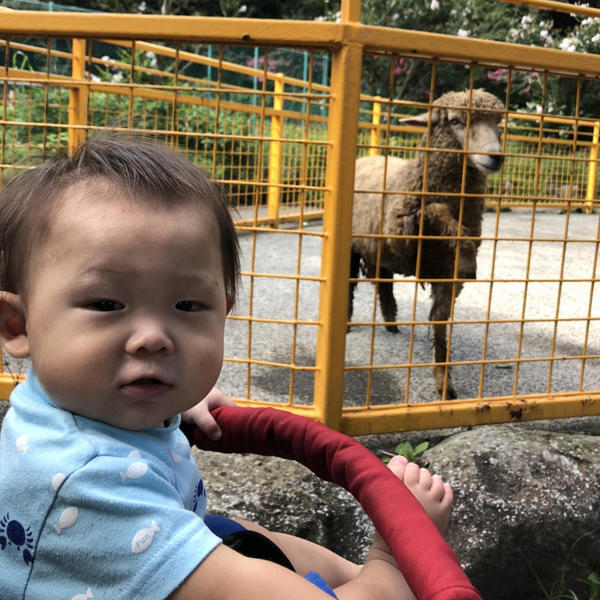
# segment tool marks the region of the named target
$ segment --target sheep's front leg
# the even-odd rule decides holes
[[[433,335],[433,359],[435,363],[445,363],[447,360],[447,332],[445,323],[434,323],[437,321],[447,321],[450,315],[452,300],[452,283],[432,283],[432,306],[430,314],[430,321],[434,322],[432,325]],[[433,376],[436,389],[442,398],[444,397],[444,380],[446,380],[445,397],[448,399],[456,399],[457,395],[453,383],[449,366],[440,364],[436,364],[433,368]],[[456,284],[455,298],[459,294],[462,287],[462,284]]]
[[[358,278],[359,274],[360,262],[361,258],[359,254],[351,250],[350,269],[349,278],[354,279]],[[353,302],[354,294],[357,283],[356,281],[352,281],[349,283],[348,306],[348,314],[347,318],[349,324],[351,320],[353,312]],[[348,325],[348,331],[351,327]]]
[[[386,282],[380,281],[378,284],[378,292],[381,310],[386,323],[392,323],[396,321],[397,313],[397,305],[393,293],[393,281]],[[393,279],[393,272],[384,267],[380,267],[380,277],[383,279]],[[393,333],[398,333],[400,329],[395,325],[386,325],[386,330]]]
[[[459,225],[457,220],[453,216],[448,206],[443,203],[432,203],[425,206],[425,234],[455,237],[459,235]],[[447,242],[454,251],[458,246],[459,254],[458,270],[457,274],[459,279],[475,279],[476,275],[476,265],[477,245],[475,240],[456,240],[452,239]],[[460,235],[465,236],[471,235],[467,228],[463,226],[460,229]]]

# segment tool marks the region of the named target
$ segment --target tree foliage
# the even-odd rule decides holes
[[[555,12],[542,11],[524,6],[490,0],[363,0],[362,22],[378,25],[513,43],[572,51],[594,53],[600,52],[600,20]],[[503,98],[510,78],[510,93],[509,104],[514,108],[525,108],[533,111],[554,113],[590,115],[597,114],[598,84],[594,81],[583,81],[579,96],[580,102],[577,108],[577,79],[551,77],[534,71],[478,68],[473,71],[441,65],[437,70],[435,80],[436,95],[451,89],[467,87],[473,77],[473,85],[484,87]],[[380,60],[370,60],[364,91],[402,96],[409,88],[414,99],[423,100],[429,95],[430,74],[423,64],[413,60],[400,60],[398,65],[391,65]],[[395,74],[393,86],[389,74],[392,70]]]
[[[525,6],[491,0],[362,0],[362,22],[367,24],[419,31],[553,48],[568,52],[600,53],[600,20],[555,12],[543,11]],[[589,115],[595,114],[599,90],[596,81],[586,80],[580,85],[576,79],[550,77],[536,72],[486,68],[471,69],[440,63],[436,66],[434,94],[438,95],[448,90],[464,88],[471,84],[484,87],[502,97],[506,92],[510,78],[510,107],[542,112]],[[79,6],[98,10],[140,13],[286,19],[333,20],[339,18],[340,0],[280,0],[276,2],[269,0],[79,0]],[[411,99],[426,101],[431,94],[432,81],[431,64],[405,57],[366,56],[363,71],[363,91],[373,95],[404,97],[409,90]],[[269,70],[295,71],[289,75],[300,76],[302,68],[294,66],[284,52],[272,50],[269,54]],[[250,60],[248,51],[233,50],[228,59]],[[575,0],[574,4],[583,4],[583,0]]]
[[[304,0],[300,3],[296,0],[279,0],[275,3],[271,0],[249,0],[245,1],[235,0],[80,0],[76,3],[79,7],[110,12],[119,12],[155,14],[192,15],[208,16],[286,19],[312,19],[329,11],[332,3],[339,7],[339,0]]]

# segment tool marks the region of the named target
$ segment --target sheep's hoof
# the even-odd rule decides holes
[[[385,327],[388,332],[395,333],[399,333],[399,328],[395,325],[386,325],[386,327]]]
[[[445,395],[446,400],[454,400],[458,398],[457,394],[454,389],[455,388],[447,387],[446,392],[446,397]],[[443,397],[443,393],[442,390],[438,390],[441,399]]]

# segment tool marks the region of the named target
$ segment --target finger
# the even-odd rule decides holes
[[[222,435],[222,432],[218,424],[212,416],[209,413],[201,415],[196,415],[194,420],[196,425],[202,432],[205,435],[211,440],[216,441],[220,439]]]
[[[221,406],[235,406],[235,403],[225,394],[219,389],[215,387],[209,393],[204,399],[203,401],[209,410]]]

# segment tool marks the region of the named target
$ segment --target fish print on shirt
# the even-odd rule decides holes
[[[63,510],[59,518],[58,523],[54,527],[55,530],[59,535],[62,534],[63,530],[72,527],[76,522],[78,518],[78,507],[72,506]]]
[[[156,532],[160,531],[160,529],[156,522],[153,520],[150,527],[139,530],[134,536],[131,543],[131,552],[135,554],[143,553],[149,548],[153,541]]]
[[[120,472],[119,474],[123,483],[128,479],[138,479],[144,476],[148,469],[148,463],[141,461],[137,461],[132,463],[131,463],[125,472]]]
[[[51,484],[52,488],[56,491],[61,487],[64,482],[66,478],[65,474],[58,472],[52,476],[51,480]]]
[[[172,451],[169,451],[170,456],[174,463],[180,463],[183,459],[181,456]]]
[[[26,435],[21,435],[16,439],[15,443],[15,447],[18,452],[24,453],[29,449],[28,440],[28,436]]]
[[[125,472],[119,472],[120,477],[123,482],[126,482],[127,479],[138,479],[144,476],[148,469],[148,463],[141,460],[137,460],[129,465],[129,466]],[[140,459],[142,454],[137,450],[132,450],[128,456],[129,458]]]
[[[189,460],[191,457],[191,453],[189,443],[183,434],[180,434],[183,436],[175,442],[177,452],[170,450],[169,453],[174,463],[180,463],[185,460]]]
[[[86,592],[83,594],[78,594],[72,597],[71,600],[87,600],[93,598],[92,590],[88,587]]]

